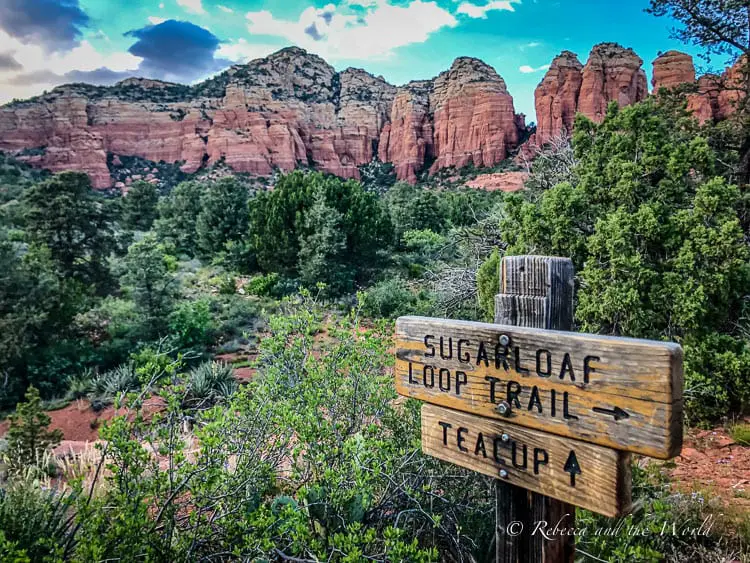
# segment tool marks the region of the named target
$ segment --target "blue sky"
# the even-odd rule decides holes
[[[311,2],[292,0],[1,0],[0,5],[0,102],[31,96],[65,82],[80,81],[109,84],[128,76],[138,75],[183,82],[196,82],[232,64],[265,55],[293,43],[322,56],[340,70],[352,65],[382,76],[394,84],[435,76],[459,56],[477,56],[496,68],[506,81],[518,110],[534,121],[533,92],[553,57],[564,49],[576,52],[584,63],[593,44],[610,40],[632,48],[644,59],[644,67],[650,78],[651,63],[659,52],[675,48],[697,55],[696,51],[669,38],[673,22],[644,13],[648,0],[347,0]],[[714,66],[721,67],[725,61],[716,61]]]

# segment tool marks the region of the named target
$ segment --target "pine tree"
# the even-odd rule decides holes
[[[306,215],[304,228],[305,232],[300,238],[299,266],[300,276],[304,284],[309,287],[313,287],[318,283],[325,283],[331,294],[339,294],[350,289],[353,281],[353,274],[351,270],[343,261],[343,257],[346,251],[346,237],[342,229],[343,217],[339,211],[327,205],[325,195],[321,189],[316,193],[313,206]]]
[[[64,172],[29,189],[24,195],[26,231],[31,241],[49,248],[52,258],[56,264],[61,279],[72,278],[86,285],[93,285],[101,290],[108,285],[110,278],[107,260],[114,248],[115,242],[110,215],[103,203],[92,191],[89,176],[76,172]]]
[[[38,391],[34,386],[30,386],[25,395],[26,402],[18,404],[15,413],[9,417],[10,425],[6,436],[8,443],[8,450],[11,470],[16,470],[33,465],[45,451],[58,445],[63,437],[61,430],[57,429],[51,431],[48,429],[51,419],[42,409],[40,396]]]
[[[127,194],[123,199],[122,204],[122,220],[124,225],[129,229],[146,231],[150,229],[156,217],[156,208],[159,196],[156,188],[153,184],[143,181],[136,181],[130,188]]]

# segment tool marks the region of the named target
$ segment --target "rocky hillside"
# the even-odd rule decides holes
[[[505,82],[492,67],[474,58],[458,57],[451,67],[432,80],[412,82],[399,88],[358,68],[338,72],[321,58],[293,46],[265,58],[234,67],[193,87],[145,79],[127,79],[110,88],[78,84],[62,86],[42,96],[0,107],[0,149],[28,163],[55,171],[72,169],[87,172],[98,189],[113,186],[112,165],[121,156],[179,165],[184,173],[222,162],[236,171],[263,176],[300,167],[314,168],[348,178],[358,178],[358,167],[377,158],[394,164],[399,179],[415,182],[419,172],[453,166],[489,167],[507,158],[517,147],[526,130],[524,116],[517,115]],[[641,59],[631,50],[609,42],[594,47],[585,66],[568,50],[556,57],[536,92],[537,134],[531,143],[543,143],[553,136],[571,131],[576,112],[599,121],[612,99],[625,106],[649,95]],[[719,78],[707,76],[698,81],[700,90],[691,97],[691,107],[701,119],[722,119],[730,109],[730,96],[717,87]],[[696,81],[691,57],[671,50],[654,61],[654,87]]]

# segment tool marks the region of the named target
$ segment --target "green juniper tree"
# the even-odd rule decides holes
[[[319,282],[327,285],[330,292],[336,295],[352,290],[353,274],[350,265],[345,263],[343,259],[346,249],[346,241],[345,234],[342,229],[343,217],[337,209],[328,206],[322,189],[316,194],[313,206],[306,214],[304,228],[304,232],[300,237],[299,270],[302,282],[308,287],[313,288]]]
[[[159,244],[154,236],[150,235],[129,247],[124,263],[124,270],[121,277],[121,284],[128,292],[142,316],[141,324],[144,336],[152,338],[164,333],[169,315],[173,308],[177,290],[177,281],[173,273],[176,268],[176,259],[165,251],[163,245]]]
[[[74,279],[87,286],[92,286],[101,291],[109,287],[110,277],[107,260],[114,248],[115,242],[110,214],[104,204],[92,191],[88,175],[76,172],[63,172],[28,189],[24,195],[26,233],[32,242],[47,247],[62,279]]]
[[[501,229],[508,244],[508,254],[542,254],[568,256],[574,260],[580,284],[576,313],[582,330],[607,334],[675,340],[684,345],[688,412],[694,421],[740,411],[750,403],[748,360],[750,356],[739,326],[750,284],[748,264],[749,254],[738,216],[741,199],[739,190],[714,173],[715,157],[691,116],[685,111],[652,99],[620,110],[613,103],[600,126],[579,116],[573,140],[578,161],[575,184],[562,183],[542,193],[538,199],[517,195],[507,198]]]
[[[194,181],[189,181],[178,184],[171,193],[160,201],[158,207],[158,218],[155,223],[155,229],[160,239],[173,245],[178,253],[182,253],[192,256],[196,254],[198,249],[198,243],[196,229],[196,220],[201,211],[201,196],[204,190],[202,185]]]
[[[132,185],[123,199],[122,204],[122,220],[124,225],[131,230],[137,230],[146,231],[150,229],[156,217],[156,210],[159,197],[156,186],[148,182],[142,181],[136,181]]]
[[[198,246],[202,254],[207,257],[211,257],[224,250],[226,244],[231,242],[236,243],[247,237],[248,217],[248,189],[234,178],[229,177],[222,179],[215,184],[207,187],[200,200],[200,211],[197,217],[195,226]]]

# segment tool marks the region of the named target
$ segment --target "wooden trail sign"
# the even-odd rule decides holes
[[[399,393],[431,403],[601,445],[663,459],[679,454],[682,442],[682,352],[678,344],[482,323],[403,316],[396,323],[396,388]]]
[[[631,504],[631,484],[629,454],[596,445],[556,436],[514,425],[505,421],[488,419],[425,403],[422,407],[421,433],[423,453],[502,480],[508,483],[576,505],[610,517],[620,516],[628,512]]]

